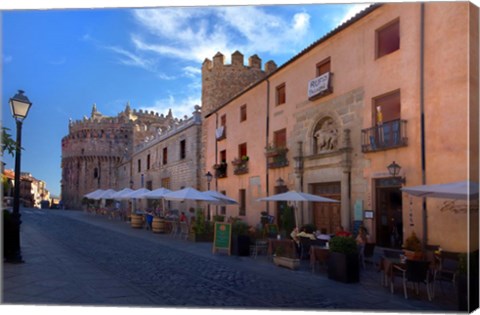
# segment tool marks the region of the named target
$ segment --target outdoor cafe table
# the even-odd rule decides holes
[[[269,239],[268,242],[268,255],[272,256],[275,252],[277,248],[282,247],[283,247],[284,251],[284,255],[287,257],[298,257],[295,242],[291,239],[280,239],[282,240],[274,239]]]

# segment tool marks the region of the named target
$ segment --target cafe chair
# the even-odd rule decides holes
[[[368,263],[372,265],[374,265],[373,256],[374,258],[375,243],[367,243],[364,245],[363,252],[361,258],[362,259],[361,262],[363,266],[364,270],[366,267],[366,263]]]
[[[408,299],[407,290],[407,282],[414,284],[416,293],[418,296],[419,292],[419,284],[422,283],[426,285],[428,300],[431,301],[431,295],[430,288],[431,284],[430,279],[430,262],[423,260],[406,260],[405,267],[393,264],[393,269],[398,271],[402,273],[403,284],[405,299]],[[393,291],[393,281],[391,284],[392,293]]]
[[[439,280],[442,292],[444,292],[442,282],[445,281],[451,282],[454,288],[456,288],[456,279],[458,272],[458,261],[448,258],[438,258],[437,268],[435,269],[434,276],[433,293],[435,293],[435,289],[437,281]]]
[[[300,259],[309,259],[311,243],[312,241],[310,238],[306,237],[299,237],[300,243]]]
[[[255,258],[261,253],[267,254],[268,248],[268,242],[264,240],[256,240],[254,244],[250,245],[250,256],[254,258]]]
[[[179,222],[175,220],[173,221],[171,221],[171,231],[170,235],[174,237],[178,236],[179,230]]]
[[[189,234],[189,230],[188,223],[186,222],[180,222],[179,224],[180,230],[179,228],[180,234],[180,238],[186,240],[187,240]]]

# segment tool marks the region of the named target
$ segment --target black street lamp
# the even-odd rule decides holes
[[[396,177],[400,174],[401,166],[394,161],[389,165],[388,164],[387,168],[389,172],[392,177]],[[400,183],[405,184],[405,178],[400,177],[398,179]]]
[[[14,176],[15,184],[14,189],[13,210],[10,223],[7,243],[8,243],[5,256],[7,262],[18,263],[24,262],[21,255],[20,238],[20,226],[21,222],[20,217],[21,217],[19,209],[20,207],[20,184],[21,162],[21,141],[22,125],[23,121],[27,116],[32,104],[24,94],[24,91],[19,90],[17,94],[9,100],[12,115],[16,121],[16,143],[15,166],[15,178]]]
[[[213,178],[213,175],[212,175],[209,170],[205,175],[205,176],[207,180],[207,189],[210,190],[210,184]],[[208,207],[207,219],[209,222],[211,217],[210,208],[210,204],[209,202]]]

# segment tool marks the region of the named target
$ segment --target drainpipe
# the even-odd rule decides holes
[[[216,133],[215,135],[215,164],[218,164],[218,142],[216,138]],[[218,112],[215,112],[215,116],[216,120],[215,121],[216,125],[215,126],[215,131],[217,130],[218,126]],[[217,176],[214,176],[215,180],[215,190],[218,190],[218,180]]]
[[[267,83],[267,88],[266,109],[266,133],[265,135],[266,143],[265,147],[267,147],[269,143],[269,110],[270,90],[270,82],[267,77],[266,81]],[[270,195],[269,190],[269,174],[268,161],[268,157],[265,161],[266,171],[266,195],[268,196]],[[269,202],[267,202],[266,209],[267,214],[269,214]]]
[[[422,185],[426,185],[426,163],[425,140],[425,132],[424,103],[424,51],[425,29],[425,7],[424,3],[421,3],[420,20],[420,108],[421,114],[420,118],[421,148],[421,159],[422,181]],[[424,248],[427,244],[427,218],[426,199],[424,196],[422,199],[422,213],[423,235],[423,243]]]

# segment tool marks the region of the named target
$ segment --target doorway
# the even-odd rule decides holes
[[[377,180],[376,185],[376,242],[379,246],[393,248],[401,248],[403,241],[403,231],[402,200],[401,185],[391,185],[395,183],[388,180]]]
[[[341,203],[323,202],[313,202],[313,221],[316,227],[324,234],[334,234],[337,227],[341,225]],[[341,201],[341,182],[332,182],[330,183],[320,183],[312,185],[312,193],[324,197]]]

